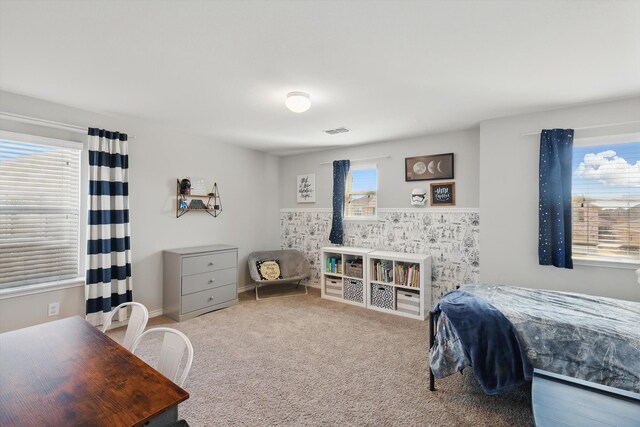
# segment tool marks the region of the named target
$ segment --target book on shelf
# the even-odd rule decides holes
[[[373,275],[374,281],[387,282],[393,282],[393,262],[390,260],[376,260],[374,264]]]
[[[419,287],[419,266],[415,265],[397,264],[395,267],[395,284],[398,285],[410,287]]]
[[[327,257],[326,260],[325,272],[329,273],[333,273],[342,274],[342,261],[340,257]]]

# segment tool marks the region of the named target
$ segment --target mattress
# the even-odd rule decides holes
[[[499,310],[513,325],[524,347],[531,366],[567,376],[635,392],[640,392],[640,303],[580,294],[490,285],[465,285],[461,289],[482,298]],[[430,352],[430,365],[435,376],[439,378],[452,374],[470,366],[469,359],[453,327],[444,313],[440,313],[436,327],[436,340]]]

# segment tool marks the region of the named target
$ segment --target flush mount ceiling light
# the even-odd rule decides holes
[[[286,107],[291,111],[297,113],[301,113],[306,111],[311,107],[310,95],[304,92],[289,92],[287,96],[285,103]]]

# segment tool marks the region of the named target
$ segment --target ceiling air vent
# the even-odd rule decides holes
[[[342,133],[346,133],[350,130],[344,127],[334,129],[326,130],[322,131],[330,135],[334,135]]]

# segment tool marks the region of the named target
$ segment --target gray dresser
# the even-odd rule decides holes
[[[163,273],[164,277],[163,294],[163,314],[168,316],[178,321],[189,319],[211,311],[235,305],[238,301],[237,291],[238,271],[238,247],[220,244],[216,245],[165,250],[163,254]]]

